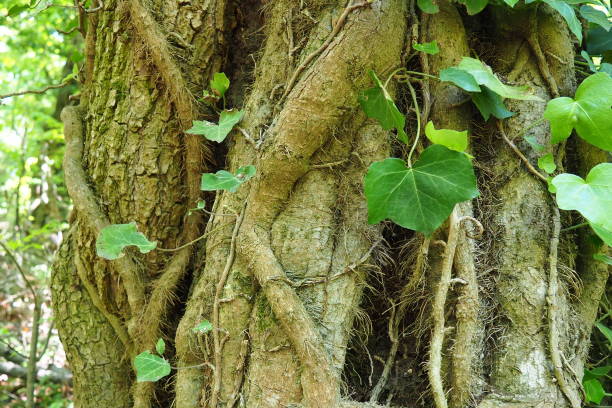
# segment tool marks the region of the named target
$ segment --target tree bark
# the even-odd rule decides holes
[[[399,0],[357,2],[312,0],[307,2],[250,0],[242,3],[219,0],[166,1],[106,0],[88,22],[85,78],[80,104],[63,112],[67,145],[66,180],[74,205],[70,228],[56,258],[51,287],[58,328],[73,374],[75,407],[318,407],[412,406],[424,395],[425,406],[480,407],[566,407],[580,398],[580,383],[571,373],[583,371],[590,331],[609,271],[592,260],[593,249],[581,234],[564,233],[555,241],[555,231],[571,222],[567,213],[557,220],[554,203],[543,182],[532,175],[503,139],[494,118],[486,124],[455,86],[425,79],[419,83],[422,125],[431,119],[436,127],[470,131],[470,148],[478,173],[481,198],[457,205],[452,234],[445,225],[429,240],[388,224],[368,225],[363,178],[371,162],[405,154],[389,133],[362,114],[357,95],[370,86],[369,69],[384,78],[401,66],[435,75],[475,50],[507,83],[531,86],[542,99],[574,94],[573,44],[562,20],[546,7],[490,8],[469,20],[453,3],[441,2],[437,15],[417,15],[414,4]],[[199,100],[214,72],[224,71],[232,81],[224,105],[245,110],[243,120],[222,145],[185,133],[194,120],[216,120],[217,112]],[[154,251],[144,255],[131,250],[121,259],[109,262],[95,255],[95,239],[104,225],[132,222],[161,248],[176,248],[206,233],[206,239],[176,252]],[[136,383],[131,361],[140,351],[151,350],[159,337],[165,339],[173,374],[155,383]],[[232,171],[252,163],[258,174],[233,193],[203,194],[199,189],[201,172]],[[541,116],[546,102],[506,101],[516,115],[500,128],[512,139]],[[567,166],[584,169],[603,159],[583,146],[566,154]],[[430,301],[439,285],[448,285],[447,295],[438,299],[443,332],[430,334]],[[408,88],[399,83],[394,92],[408,119],[407,130],[414,132],[416,121],[410,109]],[[440,54],[409,59],[413,42],[437,40]],[[443,263],[440,239],[456,242],[454,262]],[[572,369],[557,364],[550,346],[556,341]],[[542,143],[549,139],[548,124],[530,130]],[[191,330],[204,319],[214,323],[212,332],[204,334]],[[206,199],[206,212],[188,212],[199,199]],[[529,161],[537,157],[527,144],[518,145]],[[386,372],[370,404],[370,394],[382,372]],[[571,275],[583,280],[582,292],[572,285]],[[436,385],[431,393],[425,380],[427,370]],[[399,304],[400,318],[387,312]],[[440,347],[428,351],[431,338]],[[371,355],[388,365],[384,371]],[[416,325],[424,330],[399,330]],[[484,237],[475,240],[482,225]]]

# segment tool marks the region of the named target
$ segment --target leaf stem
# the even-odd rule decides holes
[[[412,167],[411,159],[419,140],[420,134],[421,125],[420,110],[414,87],[409,83],[411,82],[406,82],[407,85],[410,91],[411,96],[413,101],[416,115],[417,125],[416,135],[415,139],[408,156],[407,161],[409,167]]]
[[[565,228],[561,229],[561,232],[564,232],[576,229],[589,225],[589,223],[587,222],[583,222],[585,223],[582,223]]]

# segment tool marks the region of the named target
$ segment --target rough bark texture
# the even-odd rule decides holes
[[[75,208],[69,231],[55,261],[52,288],[58,328],[74,375],[75,407],[322,407],[413,406],[420,398],[424,406],[479,407],[568,407],[568,399],[579,398],[579,385],[566,366],[553,370],[549,344],[553,338],[576,373],[582,372],[592,325],[609,270],[590,258],[595,250],[581,233],[562,234],[557,251],[553,238],[554,202],[543,183],[532,175],[501,136],[494,119],[485,124],[461,91],[449,84],[427,80],[420,83],[421,120],[432,120],[436,127],[470,131],[470,150],[478,173],[481,198],[458,205],[451,235],[445,225],[428,240],[385,224],[369,226],[362,181],[371,162],[404,153],[390,134],[360,112],[358,93],[371,86],[367,71],[373,69],[382,79],[402,65],[434,75],[475,51],[508,83],[530,85],[542,99],[574,93],[573,44],[562,19],[546,7],[489,8],[482,14],[468,18],[453,4],[441,1],[439,14],[418,16],[413,5],[400,0],[348,3],[338,0],[232,2],[223,0],[161,1],[107,0],[90,19],[85,80],[80,106],[64,113],[68,150],[65,166]],[[214,72],[225,71],[233,82],[224,104],[245,110],[244,118],[223,144],[214,146],[184,132],[195,119],[217,120],[215,110],[198,101]],[[143,255],[130,250],[121,261],[105,261],[95,255],[95,236],[105,224],[130,222],[162,248],[175,248],[206,233],[206,239],[175,253],[156,251]],[[201,213],[186,215],[199,197],[199,173],[240,167],[255,164],[258,175],[234,192],[207,196],[206,224]],[[130,362],[137,353],[151,348],[159,336],[168,344],[166,355],[178,369],[158,383],[136,383]],[[511,139],[541,116],[546,102],[507,101],[507,106],[517,114],[502,125]],[[581,144],[569,152],[565,164],[582,173],[604,157]],[[430,299],[441,284],[449,292],[437,302],[442,332],[429,333]],[[412,42],[437,40],[439,55],[408,59]],[[549,126],[542,124],[529,131],[541,142],[549,140]],[[206,319],[216,327],[205,335],[191,329]],[[557,330],[551,338],[547,316],[553,303]],[[515,141],[531,162],[538,158],[527,144]],[[552,269],[559,274],[556,296],[550,296]],[[447,238],[456,248],[452,259],[439,241]],[[399,84],[396,99],[409,101],[408,88]],[[430,338],[438,343],[429,362],[426,357]],[[427,369],[434,378],[433,397],[425,379]],[[485,232],[481,241],[473,239],[481,222]],[[415,131],[414,115],[409,111],[407,129]],[[575,274],[582,280],[582,291],[572,284]],[[567,214],[560,219],[565,227],[572,221]],[[559,374],[568,386],[560,390]]]

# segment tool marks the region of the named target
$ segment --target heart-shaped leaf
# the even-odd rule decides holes
[[[458,131],[447,129],[439,129],[438,131],[430,120],[425,127],[426,137],[433,143],[442,145],[454,151],[462,152],[466,150],[468,143],[468,131]]]
[[[96,251],[98,256],[111,260],[118,259],[124,255],[122,251],[126,246],[136,246],[141,253],[147,253],[156,248],[157,243],[150,241],[141,233],[137,231],[136,223],[132,222],[127,224],[116,224],[107,226],[101,230],[96,242]]]
[[[239,186],[253,177],[256,172],[256,167],[251,165],[241,167],[237,170],[236,175],[224,170],[221,170],[215,173],[203,173],[201,180],[201,190],[205,191],[226,190],[231,192],[235,192]]]
[[[612,198],[612,163],[601,163],[591,169],[585,180],[576,175],[564,173],[555,177],[552,182],[556,189],[556,198],[559,208],[566,210],[577,210],[591,223],[608,231],[612,231]]]
[[[391,158],[373,163],[365,176],[365,191],[368,207],[368,221],[372,224],[388,218],[403,227],[430,234],[441,225],[450,214],[455,204],[475,197],[479,194],[476,184],[476,180],[471,162],[465,154],[450,150],[440,145],[433,145],[425,149],[413,167],[407,167],[403,159]]]
[[[428,53],[426,54],[434,55],[439,53],[440,51],[438,45],[436,41],[432,41],[432,42],[421,43],[423,44],[417,43],[413,44],[413,48],[418,51]]]
[[[465,5],[467,9],[468,14],[470,15],[474,15],[482,11],[488,4],[488,0],[460,0],[459,2]]]
[[[593,379],[584,380],[583,385],[587,401],[597,404],[600,404],[603,399],[605,395],[605,391],[598,379],[591,378]]]
[[[582,5],[579,10],[582,17],[590,22],[601,26],[604,30],[609,31],[612,25],[609,20],[605,13],[590,6],[586,5]]]
[[[221,112],[218,124],[206,121],[193,121],[193,127],[187,130],[186,133],[198,135],[204,135],[209,140],[217,142],[223,142],[236,124],[239,123],[243,116],[244,112],[241,110],[226,110]]]
[[[539,158],[538,159],[538,167],[546,172],[546,173],[550,174],[552,173],[556,170],[556,166],[553,155],[549,153]]]
[[[148,382],[146,381],[154,382],[168,375],[171,371],[171,367],[168,361],[161,357],[153,354],[148,351],[144,351],[135,357],[134,364],[137,375],[137,382]]]
[[[604,150],[612,151],[612,78],[606,73],[596,73],[585,79],[577,89],[574,99],[567,97],[556,98],[548,102],[544,116],[551,124],[552,143],[557,143],[569,137],[571,130],[575,128],[579,136],[588,142]]]
[[[600,225],[598,225],[594,223],[589,223],[590,226],[595,233],[606,245],[611,246],[612,246],[612,230],[609,230]]]
[[[230,84],[229,80],[225,74],[226,73],[215,73],[212,80],[210,81],[210,85],[211,89],[215,91],[220,97],[223,97],[228,89]]]
[[[439,11],[439,7],[431,0],[417,0],[417,4],[420,9],[424,12],[430,14],[434,14],[438,12]]]
[[[481,90],[475,78],[469,73],[461,69],[455,67],[451,67],[445,69],[440,72],[440,80],[454,83],[457,86],[469,92],[480,92]]]
[[[404,130],[405,122],[405,117],[399,110],[388,92],[380,80],[373,71],[369,71],[370,76],[374,82],[375,86],[364,91],[359,95],[359,102],[362,108],[368,117],[376,119],[380,124],[384,130],[388,130],[397,129],[398,133],[398,139],[405,143],[409,142]]]

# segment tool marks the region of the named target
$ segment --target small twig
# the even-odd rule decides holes
[[[236,127],[241,133],[244,137],[247,142],[254,146],[255,149],[257,150],[259,147],[258,143],[252,138],[244,128],[237,126],[239,127]]]
[[[231,237],[230,250],[223,270],[216,287],[215,296],[213,304],[213,328],[219,328],[219,308],[221,296],[236,255],[236,240],[238,233],[246,212],[246,201],[242,210],[236,221]],[[214,364],[216,368],[214,375],[214,380],[212,393],[210,403],[210,407],[216,407],[219,395],[221,384],[221,356],[222,345],[227,339],[230,333],[227,333],[226,338],[222,343],[219,337],[218,329],[213,331],[214,355]]]
[[[442,350],[445,334],[445,305],[451,277],[452,273],[452,267],[458,240],[459,227],[457,212],[457,207],[455,207],[452,212],[449,219],[449,230],[440,277],[440,280],[436,289],[432,306],[432,312],[433,328],[430,342],[428,371],[428,375],[436,408],[447,408],[448,405],[445,394],[441,371],[442,359]]]
[[[311,62],[329,46],[335,37],[340,31],[346,22],[348,16],[352,11],[371,4],[367,1],[355,5],[351,5],[352,0],[348,0],[350,1],[337,21],[332,31],[323,44],[316,50],[307,56],[301,64],[296,69],[285,87],[284,91],[278,103],[282,103],[292,89],[301,73],[302,73]]]
[[[206,232],[197,238],[191,241],[176,248],[165,248],[157,247],[156,249],[162,252],[172,252],[179,251],[189,246],[194,244],[207,237],[211,234],[223,228],[229,224],[224,224],[212,230]]]
[[[343,164],[348,161],[346,160],[348,159],[344,159],[339,161],[334,162],[326,163],[311,165],[310,168],[311,169],[331,168],[335,166]]]
[[[508,138],[503,127],[503,124],[501,120],[497,120],[497,126],[503,139],[524,163],[530,172],[538,178],[548,184],[547,178],[534,168],[532,164],[529,161],[513,142]]]
[[[48,91],[54,89],[59,89],[65,87],[70,84],[72,78],[66,81],[59,84],[49,85],[43,88],[35,90],[27,90],[16,92],[0,95],[0,100],[16,96],[20,96],[28,94],[43,94]]]

